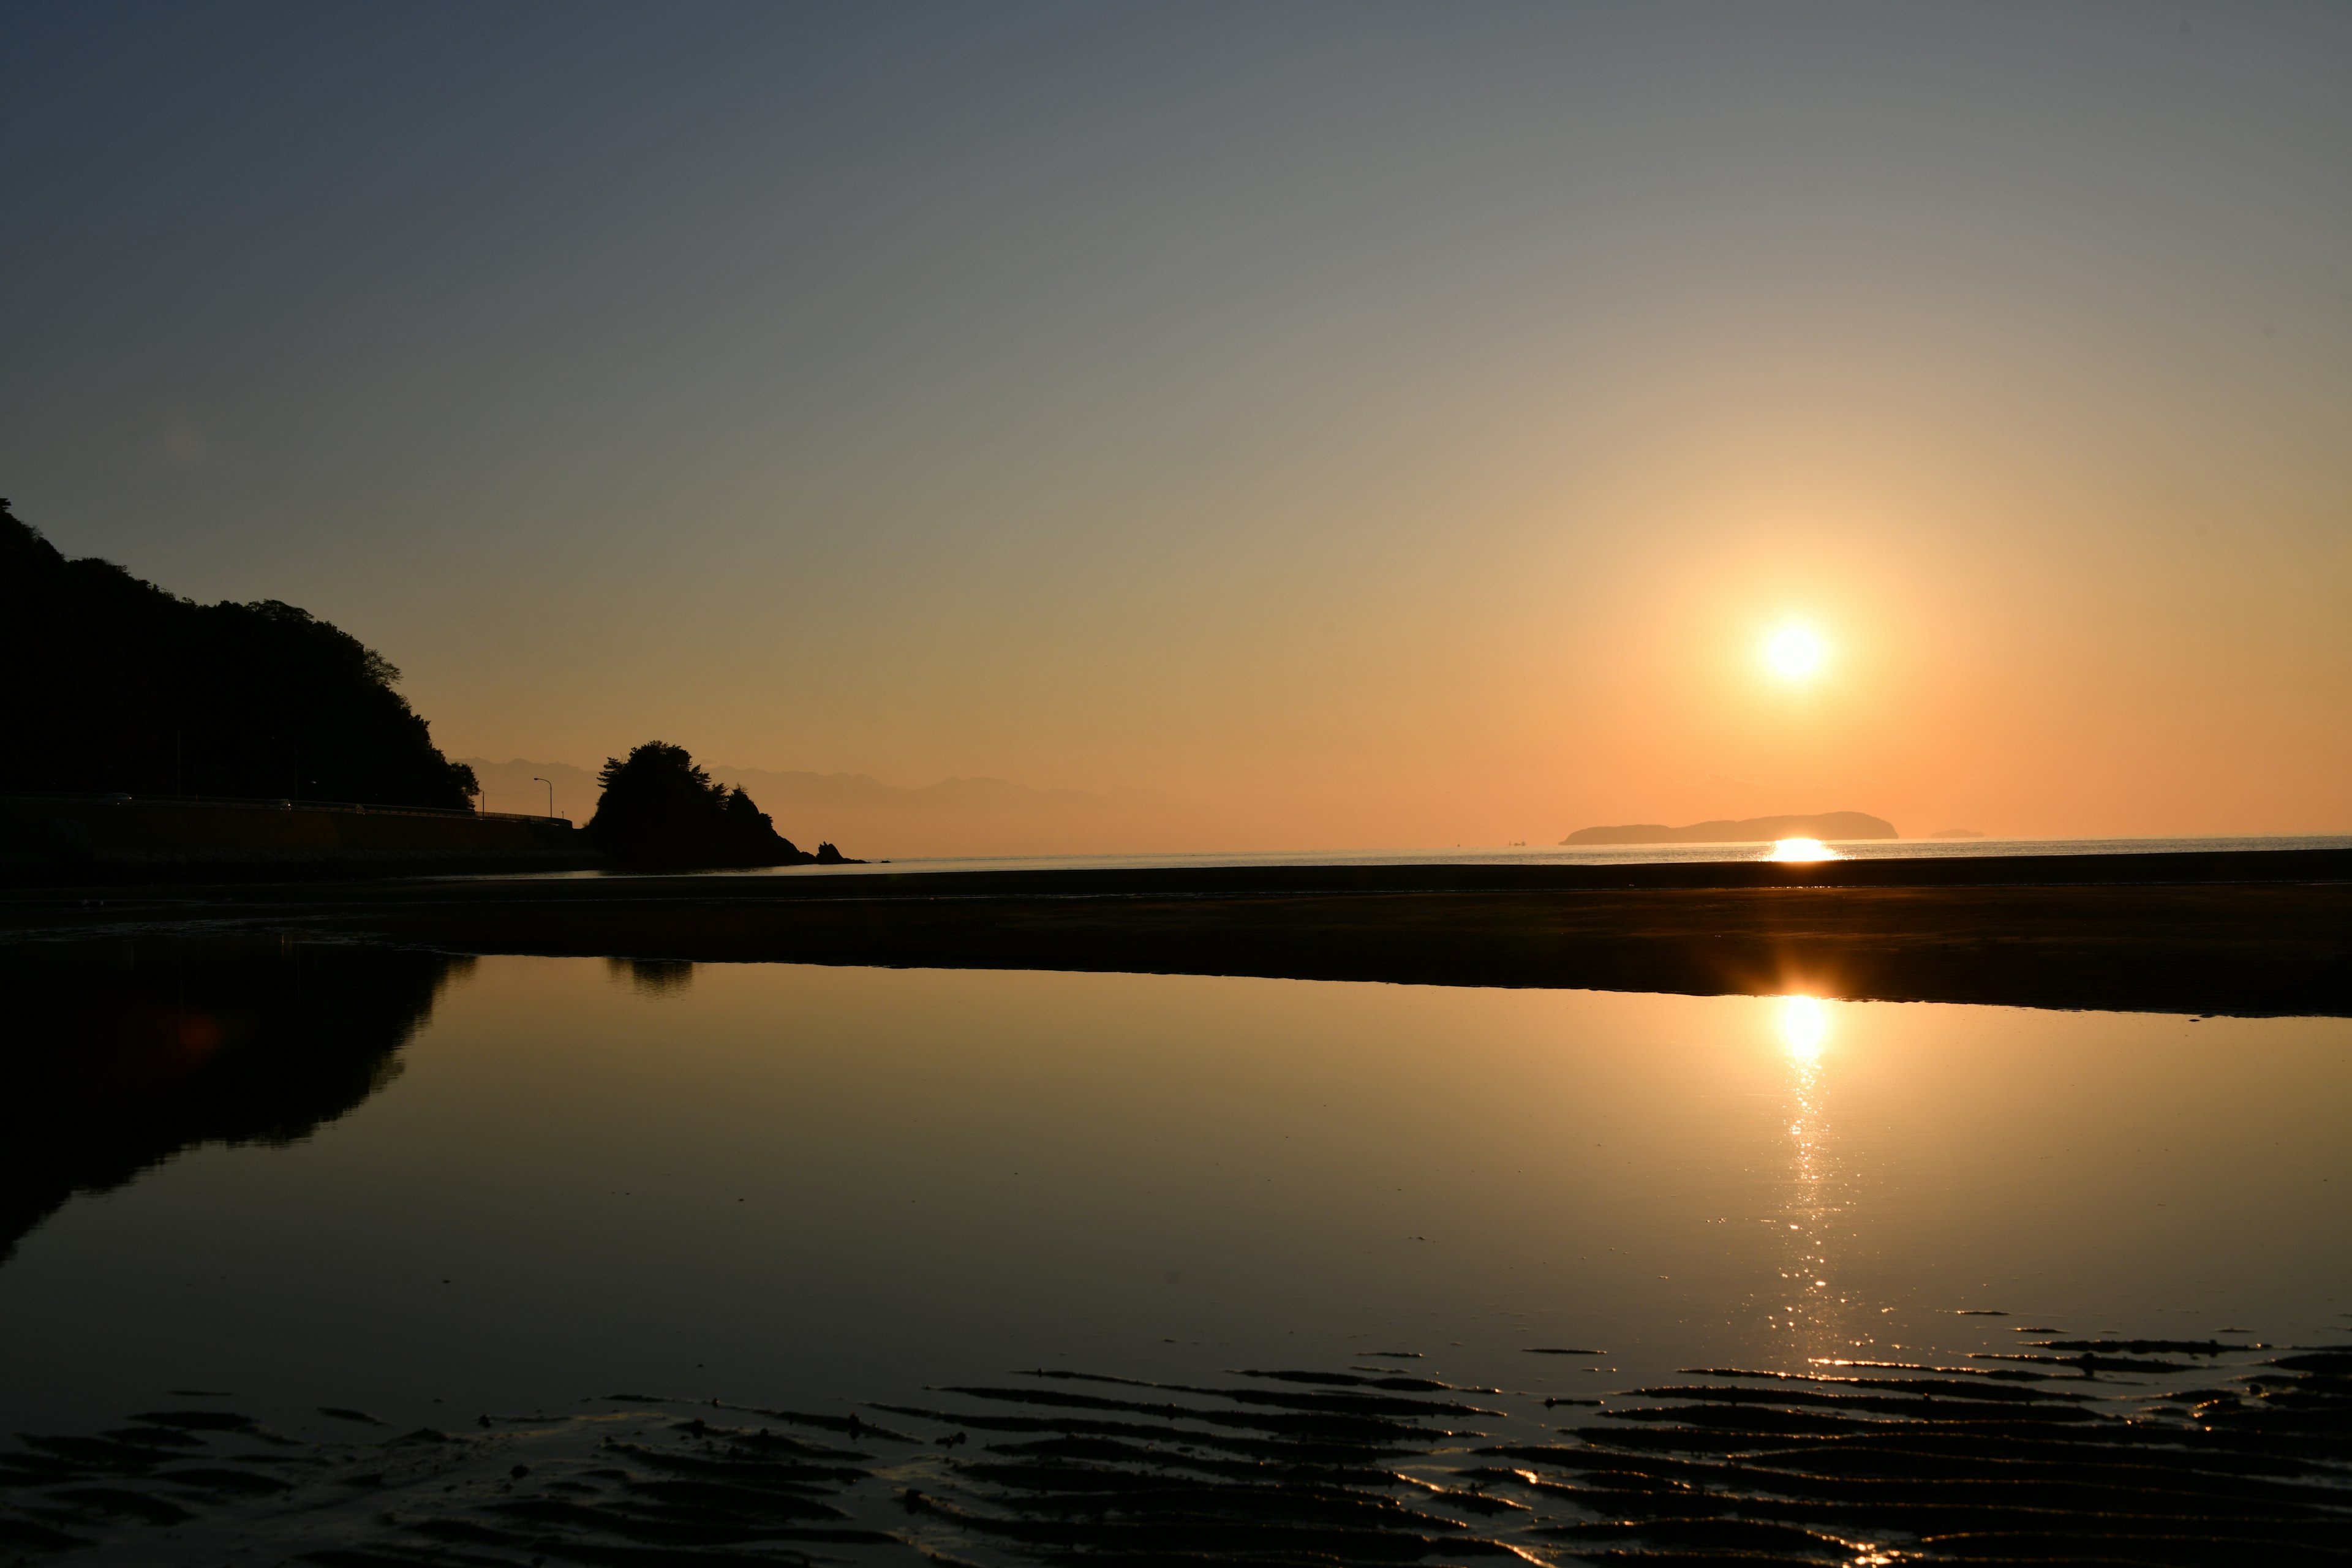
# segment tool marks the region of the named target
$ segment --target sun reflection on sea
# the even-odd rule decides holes
[[[1818,1058],[1829,1031],[1828,1009],[1819,998],[1795,994],[1780,1000],[1780,1030],[1786,1047],[1791,1057],[1809,1061]]]
[[[1815,837],[1790,837],[1776,840],[1766,858],[1772,861],[1793,862],[1813,862],[1842,858],[1839,853]]]
[[[1802,1359],[1846,1352],[1856,1343],[1846,1326],[1849,1302],[1831,1255],[1832,1235],[1844,1221],[1847,1204],[1846,1181],[1832,1151],[1826,1118],[1824,1054],[1834,1030],[1833,1005],[1810,994],[1791,994],[1777,1000],[1774,1028],[1787,1064],[1788,1131],[1790,1142],[1790,1179],[1779,1224],[1788,1242],[1777,1299],[1766,1300],[1767,1324]]]

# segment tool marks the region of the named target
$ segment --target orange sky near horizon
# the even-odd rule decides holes
[[[71,554],[101,553],[181,594],[300,603],[384,652],[448,754],[595,764],[656,736],[730,766],[1166,793],[1183,807],[1129,847],[1207,850],[1549,844],[1584,826],[1846,809],[2005,837],[2352,832],[2352,10],[2322,5],[2033,8],[1080,6],[667,12],[552,7],[416,18],[263,8],[202,26],[161,7],[121,27],[28,9],[8,51],[45,66],[11,122],[39,142],[16,207],[21,284],[0,307],[0,460],[16,511]],[[1819,629],[1829,657],[1809,682],[1774,679],[1760,646],[1791,619]]]

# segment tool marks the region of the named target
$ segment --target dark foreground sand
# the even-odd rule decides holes
[[[652,959],[1207,973],[1425,984],[1758,994],[1803,990],[1826,996],[2209,1013],[2352,1015],[2352,850],[2291,850],[1859,861],[1799,867],[1751,862],[1595,867],[1395,866],[487,879],[195,889],[32,891],[0,900],[0,938],[179,929],[270,931],[373,938],[464,952],[603,955]]]
[[[103,1434],[24,1435],[0,1456],[0,1544],[18,1560],[209,1563],[257,1557],[359,1568],[554,1563],[625,1564],[923,1563],[988,1562],[1347,1568],[1461,1562],[1618,1561],[1660,1568],[1903,1562],[2108,1565],[2340,1564],[2346,1558],[2345,1430],[2352,1416],[2352,1353],[2205,1340],[2074,1339],[2035,1330],[2011,1351],[1951,1367],[1847,1362],[1798,1371],[1713,1367],[1664,1385],[1559,1400],[1445,1382],[1419,1353],[1357,1352],[1349,1365],[1239,1370],[1199,1385],[1041,1367],[817,1412],[617,1393],[556,1414],[490,1415],[404,1432],[363,1410],[321,1405],[323,1435],[289,1438],[214,1396],[137,1414]]]

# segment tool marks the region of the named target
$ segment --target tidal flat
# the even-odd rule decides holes
[[[2204,1014],[2352,1016],[2352,849],[2337,846],[1769,861],[1752,858],[1591,864],[1438,862],[1269,864],[944,871],[857,866],[838,873],[505,877],[212,886],[89,886],[16,891],[0,898],[0,940],[177,931],[360,939],[466,953],[622,955],[646,960],[1149,973],[1474,986],[1812,996]]]
[[[36,1561],[388,1563],[960,1561],[1467,1562],[1475,1559],[1863,1560],[2340,1561],[2352,1455],[2352,1022],[1737,995],[1673,995],[1208,976],[450,954],[368,942],[177,934],[0,948],[10,992],[0,1386],[0,1543]]]

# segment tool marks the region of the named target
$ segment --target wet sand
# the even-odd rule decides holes
[[[623,1394],[562,1414],[492,1415],[403,1432],[362,1410],[320,1407],[336,1437],[299,1442],[197,1390],[100,1434],[24,1435],[0,1456],[0,1547],[80,1560],[207,1563],[254,1551],[353,1568],[532,1563],[1080,1562],[1381,1565],[1471,1558],[1528,1562],[1622,1558],[1651,1564],[1882,1562],[2203,1564],[2345,1561],[2345,1434],[2352,1405],[2352,1356],[2339,1347],[2285,1352],[2241,1343],[2041,1338],[1963,1366],[1859,1362],[1794,1375],[1733,1368],[1694,1371],[1694,1381],[1618,1393],[1552,1432],[1507,1392],[1423,1374],[1415,1355],[1379,1366],[1236,1371],[1212,1385],[1040,1370],[841,1411],[814,1412]]]
[[[2282,850],[1853,861],[1795,866],[1756,861],[1618,866],[1340,866],[476,879],[289,886],[19,893],[0,903],[0,932],[21,937],[114,930],[285,931],[371,938],[461,952],[614,956],[664,960],[1220,974],[1438,984],[1764,994],[1798,991],[1844,998],[2250,1015],[2352,1015],[2352,850]]]

